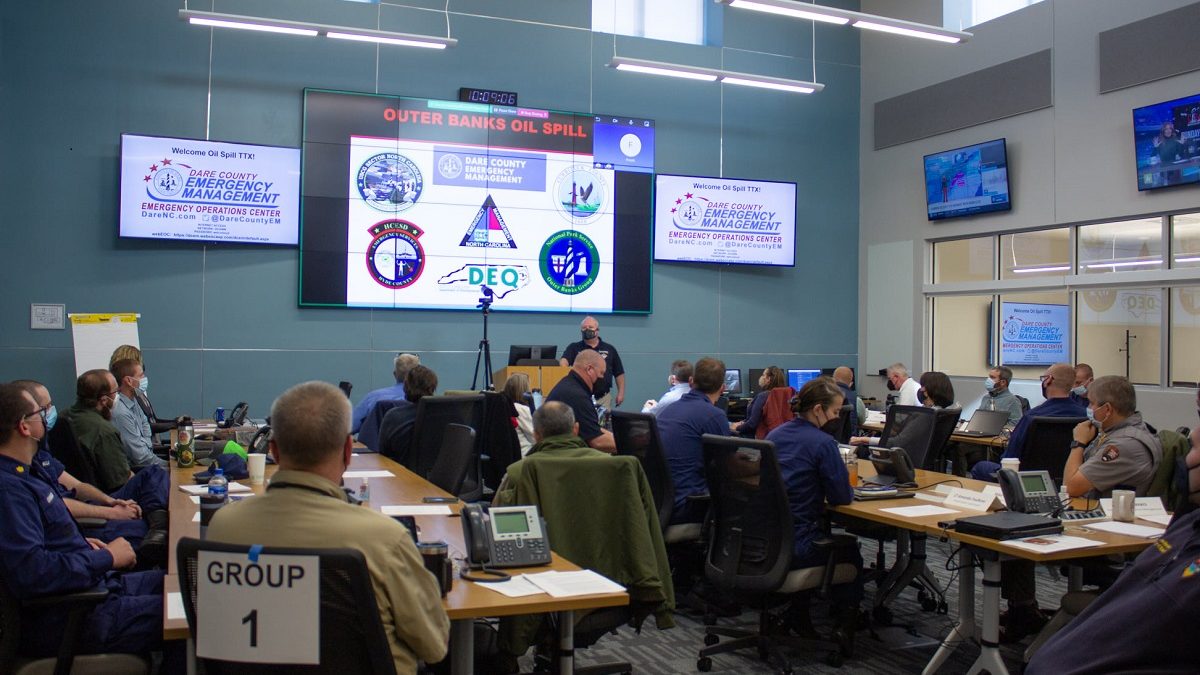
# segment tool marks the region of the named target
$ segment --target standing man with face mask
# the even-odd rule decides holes
[[[132,469],[138,471],[146,467],[157,465],[165,468],[169,465],[167,461],[158,457],[153,451],[153,437],[149,420],[139,404],[135,394],[139,391],[145,393],[148,388],[148,380],[145,376],[142,364],[132,359],[124,359],[116,362],[110,370],[118,384],[119,395],[113,408],[112,421],[119,433],[126,456]]]
[[[571,367],[579,353],[586,350],[596,350],[607,362],[607,373],[595,383],[592,393],[596,398],[597,404],[611,410],[614,402],[611,393],[614,377],[617,389],[614,405],[619,406],[623,403],[625,395],[625,372],[619,354],[614,346],[600,339],[598,322],[593,316],[586,316],[580,324],[582,340],[568,345],[560,359],[560,364],[565,367]]]

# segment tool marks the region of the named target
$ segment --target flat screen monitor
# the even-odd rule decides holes
[[[740,369],[725,369],[725,394],[732,396],[740,396],[743,392],[741,378],[741,373]]]
[[[521,362],[524,361],[553,361],[556,366],[558,363],[557,350],[556,345],[511,345],[509,351],[508,366],[529,365]]]
[[[1006,142],[1004,138],[924,156],[924,167],[928,220],[938,220],[987,212],[1006,211],[1012,208],[1007,171]]]
[[[1134,109],[1132,113],[1138,186],[1139,191],[1200,182],[1200,94]]]
[[[130,134],[121,135],[119,237],[247,244],[296,245],[298,236],[300,180],[300,150],[295,148],[242,144]]]
[[[821,369],[787,369],[787,378],[789,386],[797,390],[801,389],[806,382],[821,376]]]
[[[796,183],[659,174],[656,178],[654,216],[654,257],[656,261],[785,266],[795,266],[796,226]]]
[[[650,228],[655,127],[651,120],[509,106],[307,89],[305,93],[303,217],[300,238],[299,305],[306,306],[476,310],[483,284],[494,290],[493,311],[650,313],[652,262]]]
[[[761,387],[759,385],[759,381],[764,373],[765,369],[758,369],[752,368],[748,370],[748,376],[749,392],[751,395],[755,395],[762,391]]]
[[[1000,363],[1005,366],[1042,366],[1071,361],[1069,351],[1070,315],[1069,306],[1064,304],[1046,304],[1001,302],[1001,334]]]

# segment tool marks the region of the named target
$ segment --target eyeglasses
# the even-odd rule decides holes
[[[40,408],[36,410],[21,417],[21,419],[24,420],[28,419],[34,416],[38,416],[41,420],[44,426],[47,422],[46,413],[47,415],[46,409]]]

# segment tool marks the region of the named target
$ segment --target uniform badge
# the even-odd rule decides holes
[[[1100,458],[1101,462],[1110,462],[1119,458],[1119,450],[1116,445],[1109,445],[1104,450]]]
[[[15,469],[16,473],[20,474],[25,472],[25,468],[22,466],[17,466]]]
[[[1197,559],[1189,564],[1183,571],[1182,578],[1189,578],[1200,572],[1200,559]]]
[[[1165,539],[1160,538],[1156,543],[1156,548],[1159,553],[1165,553],[1172,548],[1171,544]]]

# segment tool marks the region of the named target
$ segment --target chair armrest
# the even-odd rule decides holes
[[[80,517],[75,519],[80,528],[87,529],[92,529],[104,527],[108,523],[107,519],[98,517]]]
[[[700,504],[707,504],[711,502],[711,496],[708,494],[693,494],[695,495],[690,495],[685,498],[687,502],[691,503]]]
[[[24,607],[33,608],[43,608],[74,604],[97,604],[105,599],[109,593],[105,587],[99,585],[91,589],[70,593],[30,598],[20,602]]]
[[[166,432],[171,430],[177,428],[178,424],[176,420],[169,420],[165,421],[156,421],[150,423],[152,435]]]
[[[835,554],[840,551],[847,550],[857,547],[858,541],[857,536],[846,534],[826,534],[813,540],[813,548],[817,550],[826,551],[830,551]]]

